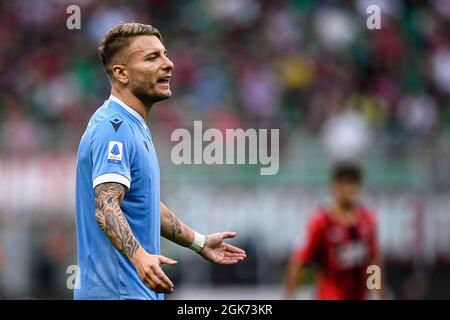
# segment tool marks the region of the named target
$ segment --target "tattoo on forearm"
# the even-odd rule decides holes
[[[117,250],[119,250],[123,255],[129,259],[131,258],[140,246],[131,229],[120,207],[120,205],[123,200],[125,192],[125,187],[118,183],[106,183],[96,186],[94,191],[95,195],[95,218],[98,223]]]
[[[179,235],[182,233],[181,226],[180,222],[176,216],[169,210],[169,221],[171,226],[172,232],[172,239],[175,239],[177,233]]]

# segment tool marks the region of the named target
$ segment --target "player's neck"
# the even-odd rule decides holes
[[[331,213],[334,217],[343,222],[347,224],[352,224],[353,220],[355,209],[354,207],[349,208],[343,207],[338,203],[334,203],[331,208]]]
[[[146,105],[139,99],[129,91],[123,91],[112,88],[111,93],[113,95],[122,101],[128,106],[134,110],[146,121],[147,121],[150,110],[152,105]]]

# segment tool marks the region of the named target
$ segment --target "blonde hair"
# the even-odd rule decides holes
[[[132,37],[144,35],[156,36],[161,41],[163,40],[161,34],[158,29],[150,25],[131,22],[133,23],[125,23],[117,25],[108,31],[100,42],[98,49],[102,62],[104,70],[111,79],[113,78],[112,69],[112,62],[117,55],[130,45]]]

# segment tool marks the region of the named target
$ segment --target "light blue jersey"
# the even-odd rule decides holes
[[[125,185],[128,189],[121,206],[123,212],[136,238],[145,250],[151,254],[160,254],[160,180],[159,165],[149,129],[140,115],[116,97],[111,97],[98,109],[90,120],[79,146],[77,158],[76,181],[76,214],[78,257],[78,275],[74,297],[76,299],[163,299],[163,295],[154,293],[140,280],[134,267],[112,244],[95,220],[94,187],[106,182],[116,182]]]

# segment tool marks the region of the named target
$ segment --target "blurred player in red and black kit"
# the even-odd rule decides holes
[[[358,196],[362,180],[362,171],[358,166],[350,163],[340,163],[334,168],[331,187],[334,200],[330,205],[321,207],[312,215],[308,224],[305,241],[297,244],[293,251],[288,264],[285,276],[285,298],[292,298],[296,288],[299,276],[305,265],[314,262],[318,264],[316,290],[316,298],[324,300],[330,299],[335,300],[342,300],[347,299],[356,300],[369,298],[368,293],[367,280],[370,275],[366,272],[369,265],[377,265],[381,267],[378,250],[375,220],[373,214],[358,201]],[[374,290],[379,299],[383,299],[382,284],[380,290]]]

